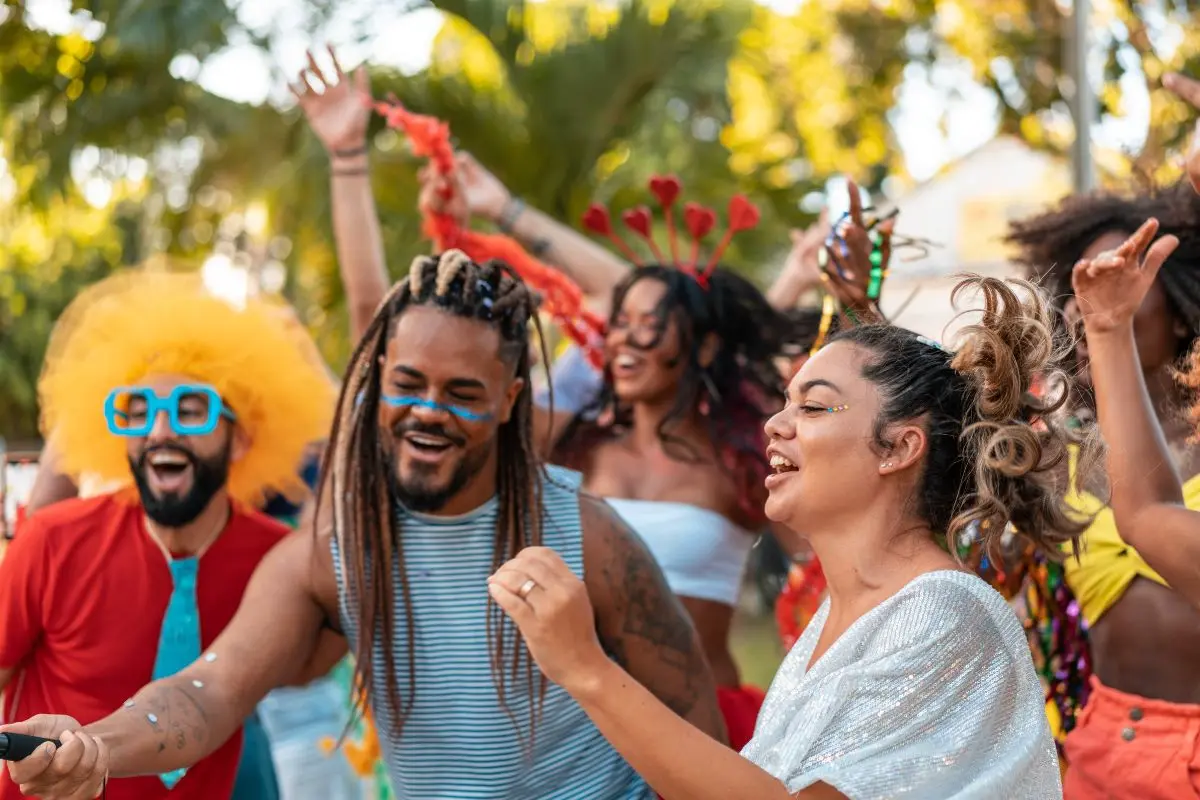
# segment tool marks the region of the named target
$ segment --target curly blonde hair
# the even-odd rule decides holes
[[[953,351],[906,329],[883,325],[863,326],[841,333],[833,340],[850,342],[871,353],[861,373],[879,389],[883,402],[874,430],[875,446],[885,453],[892,445],[886,433],[894,423],[923,418],[929,444],[917,497],[919,513],[947,543],[959,542],[960,536],[978,524],[986,548],[994,554],[1008,524],[1053,559],[1074,551],[1079,537],[1091,521],[1069,505],[1071,491],[1086,485],[1100,464],[1101,446],[1098,436],[1070,430],[1059,412],[1067,406],[1072,383],[1058,366],[1072,344],[1056,331],[1050,302],[1039,288],[1026,281],[965,276],[951,293],[955,305],[966,292],[980,292],[983,304],[980,320],[958,331]],[[1066,468],[1070,448],[1079,448],[1073,479]],[[1033,391],[1036,381],[1050,390],[1040,398]]]
[[[44,436],[52,433],[66,474],[76,477],[86,474],[122,484],[133,483],[124,441],[109,432],[103,412],[105,399],[114,388],[134,383],[153,373],[186,375],[212,385],[237,415],[237,423],[250,437],[247,455],[231,464],[228,482],[229,494],[241,502],[258,506],[269,491],[297,499],[307,491],[298,473],[307,446],[325,437],[332,419],[336,389],[304,328],[288,322],[276,306],[252,299],[240,309],[208,292],[197,274],[138,272],[118,273],[83,292],[60,318],[51,340],[38,387]]]

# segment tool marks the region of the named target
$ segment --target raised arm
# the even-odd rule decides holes
[[[9,764],[11,775],[27,795],[54,798],[72,796],[73,786],[97,785],[106,773],[114,777],[164,773],[195,764],[224,744],[268,691],[292,679],[296,665],[310,660],[329,600],[318,601],[317,584],[333,578],[321,573],[332,568],[326,556],[322,557],[312,533],[300,530],[273,549],[257,569],[234,619],[203,657],[177,675],[147,685],[118,711],[66,738],[57,753],[47,746],[23,761]],[[78,731],[78,724],[67,717],[40,717],[7,726],[1,730],[60,739],[65,731]]]
[[[333,74],[323,71],[310,51],[307,68],[301,71],[297,85],[291,87],[314,133],[324,146],[331,161],[331,190],[335,245],[350,320],[352,342],[360,339],[390,286],[378,217],[369,176],[369,148],[366,137],[370,111],[364,100],[370,90],[365,67],[359,67],[350,79],[343,72],[331,47],[328,54],[333,62]]]
[[[596,628],[605,651],[616,659],[628,673],[670,709],[704,733],[723,743],[728,739],[718,704],[715,683],[697,634],[684,607],[670,589],[658,564],[640,539],[605,501],[584,494],[580,505],[583,528],[586,584],[588,596],[596,611]]]
[[[578,231],[527,205],[513,196],[505,186],[470,155],[462,152],[458,158],[458,181],[466,212],[488,220],[519,241],[536,257],[560,269],[600,306],[602,314],[606,311],[614,288],[629,273],[630,265]],[[437,178],[428,173],[424,176],[428,190]],[[436,195],[425,191],[429,201],[437,208]]]
[[[1182,487],[1146,389],[1134,339],[1133,318],[1163,263],[1179,242],[1170,235],[1150,245],[1159,226],[1151,219],[1119,249],[1076,264],[1073,276],[1074,289],[1085,326],[1100,429],[1108,444],[1107,460],[1113,512],[1122,539],[1131,546],[1180,593],[1200,608],[1200,515],[1184,507]]]
[[[787,311],[795,307],[803,295],[821,284],[822,270],[820,264],[819,254],[829,230],[827,214],[823,209],[818,220],[804,231],[794,230],[790,233],[792,246],[779,275],[765,293],[765,297],[772,307],[780,311]]]

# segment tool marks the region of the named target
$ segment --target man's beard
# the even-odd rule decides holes
[[[466,486],[469,481],[483,469],[495,444],[494,439],[474,449],[465,451],[448,482],[441,486],[430,485],[424,465],[417,464],[410,468],[412,475],[405,481],[400,476],[398,447],[403,435],[410,432],[421,432],[436,436],[442,436],[458,444],[462,442],[461,438],[452,436],[439,426],[409,425],[394,431],[394,442],[390,458],[389,480],[393,495],[406,509],[420,513],[435,513],[441,509]]]
[[[177,528],[193,522],[205,509],[214,496],[225,486],[229,473],[231,441],[228,441],[220,452],[210,459],[202,460],[193,453],[181,447],[165,446],[152,447],[144,450],[136,461],[130,458],[130,465],[145,513],[155,523],[166,527]],[[156,496],[150,487],[147,476],[148,456],[154,452],[168,450],[185,456],[191,465],[192,473],[192,485],[183,496],[174,493]]]

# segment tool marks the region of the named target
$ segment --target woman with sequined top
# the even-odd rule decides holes
[[[770,690],[753,739],[739,756],[692,728],[605,657],[588,624],[592,615],[584,588],[551,552],[535,548],[523,551],[490,579],[490,593],[514,620],[543,672],[570,692],[621,754],[666,798],[800,798],[804,800],[899,798],[1040,799],[1062,797],[1055,748],[1043,710],[1043,695],[1019,621],[1002,597],[944,547],[973,522],[980,522],[986,545],[1011,522],[1034,545],[1054,555],[1074,540],[1090,520],[1071,515],[1058,470],[1072,437],[1052,419],[1064,396],[1038,402],[1029,391],[1036,374],[1054,375],[1056,356],[1048,302],[1029,284],[971,277],[957,288],[982,292],[985,308],[979,323],[962,329],[953,353],[908,330],[872,324],[843,331],[805,363],[788,386],[786,407],[766,424],[773,474],[767,478],[769,518],[803,530],[828,577],[829,597],[787,657]],[[1082,439],[1080,473],[1087,476],[1097,445]]]

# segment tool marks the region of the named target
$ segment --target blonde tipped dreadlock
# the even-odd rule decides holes
[[[451,315],[480,321],[498,330],[501,341],[500,358],[514,366],[515,376],[525,381],[510,418],[497,431],[499,509],[493,556],[495,569],[525,547],[539,545],[542,540],[542,470],[533,445],[533,410],[528,331],[530,321],[536,329],[544,363],[548,358],[532,292],[508,266],[498,261],[477,264],[455,249],[436,257],[415,258],[408,279],[397,283],[387,295],[350,360],[338,404],[323,471],[328,478],[318,501],[332,503],[333,530],[358,616],[354,698],[359,709],[365,709],[374,676],[382,669],[390,710],[400,727],[413,706],[415,689],[414,631],[408,581],[392,582],[392,564],[398,562],[404,575],[404,535],[394,524],[394,506],[378,420],[385,350],[398,318],[411,306],[431,306]],[[539,687],[530,709],[530,731],[539,712],[544,682],[536,679],[534,666],[502,612],[494,604],[489,607],[487,634],[492,646],[492,671],[502,707],[506,708],[506,680],[523,672],[531,693]],[[402,596],[408,648],[408,685],[402,697],[393,658],[394,602],[397,589]],[[382,664],[375,663],[376,653],[382,653]]]

